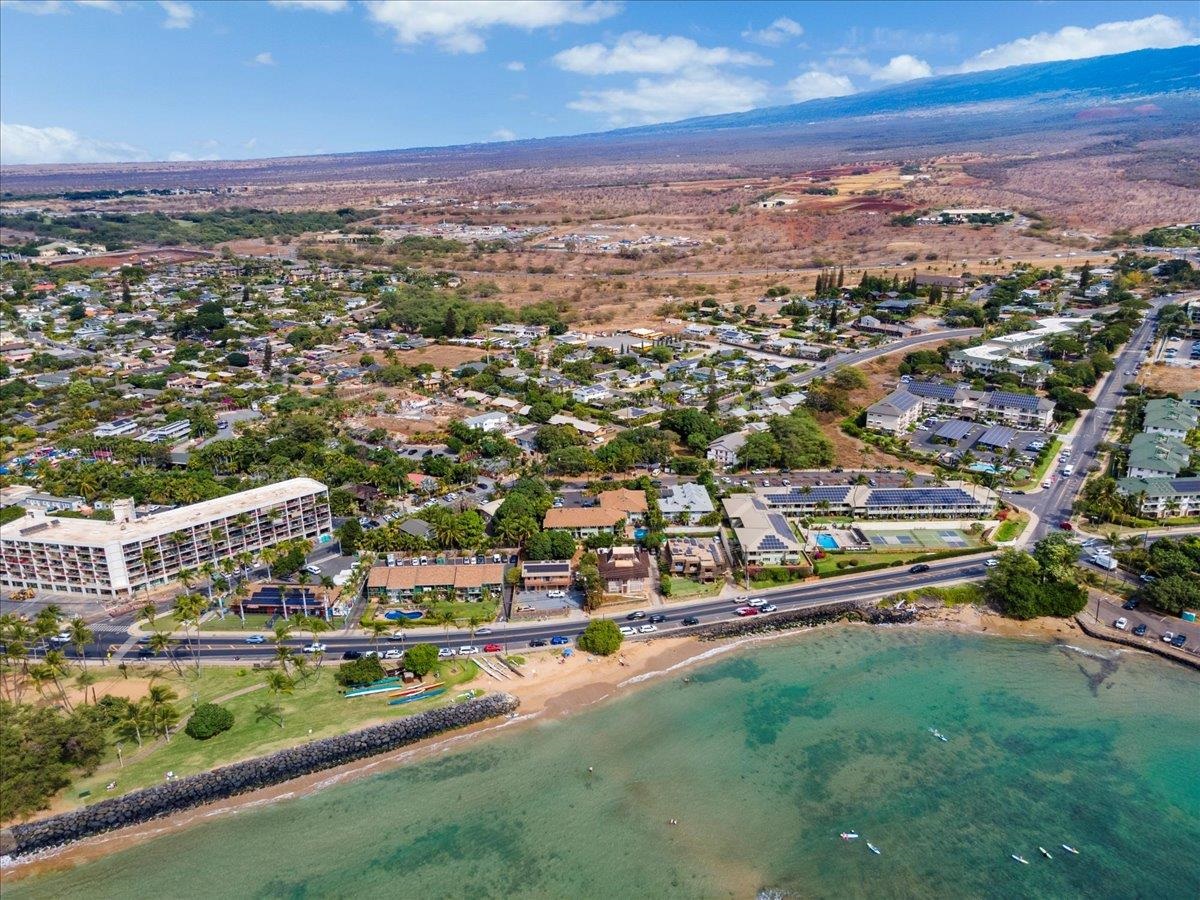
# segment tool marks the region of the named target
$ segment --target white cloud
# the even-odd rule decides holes
[[[349,5],[348,0],[269,0],[270,5],[281,9],[314,11],[326,13],[334,13],[346,10]]]
[[[791,39],[799,37],[804,33],[803,27],[795,21],[787,17],[779,17],[765,28],[760,30],[749,29],[742,32],[742,37],[749,41],[770,46],[777,46]]]
[[[870,78],[875,81],[892,84],[928,77],[933,74],[931,66],[925,61],[908,54],[902,54],[892,58],[886,65],[870,73]]]
[[[526,69],[525,63],[521,61],[511,61],[506,64],[505,68],[509,71],[516,72],[520,72]]]
[[[182,151],[171,151],[167,157],[167,161],[178,162],[194,160],[194,157],[187,153]]]
[[[167,13],[167,17],[162,26],[169,29],[185,29],[190,28],[196,15],[195,11],[191,5],[180,0],[158,0],[160,7]]]
[[[768,65],[769,62],[756,54],[733,50],[725,47],[702,47],[691,39],[680,36],[660,36],[634,32],[623,34],[612,46],[594,43],[572,47],[555,55],[552,59],[558,67],[567,71],[590,75],[599,75],[632,72],[655,74],[671,74],[687,69],[725,65]]]
[[[150,157],[146,150],[121,142],[108,142],[87,138],[70,129],[54,126],[42,127],[0,122],[0,159],[5,164],[83,163],[144,160]]]
[[[491,137],[493,140],[500,141],[511,141],[515,140],[517,136],[512,130],[505,128],[499,128],[492,132]]]
[[[703,115],[743,111],[753,108],[767,96],[770,87],[763,82],[741,76],[733,76],[713,70],[702,70],[695,73],[667,79],[640,78],[632,88],[584,91],[578,99],[567,104],[573,109],[605,115],[612,125],[647,124]]]
[[[802,74],[789,81],[787,87],[796,103],[815,99],[850,95],[857,91],[848,76],[813,70]]]
[[[478,53],[485,49],[484,33],[494,27],[505,26],[529,31],[566,24],[591,24],[607,18],[619,12],[620,4],[606,0],[457,0],[364,0],[368,15],[375,22],[392,30],[398,42],[411,46],[433,40],[443,50],[454,53]]]
[[[1151,48],[1167,48],[1198,43],[1196,34],[1178,20],[1162,14],[1157,14],[1142,19],[1104,23],[1091,28],[1067,26],[1054,33],[1043,32],[990,48],[963,63],[956,72],[976,72],[1032,63],[1078,59],[1122,53]]]
[[[273,66],[277,63],[270,51],[265,51],[257,54],[254,57],[251,64],[261,66]]]
[[[64,0],[20,0],[16,3],[11,0],[4,0],[1,5],[5,11],[17,11],[37,15],[49,15],[67,12],[71,6],[75,6],[115,13],[121,12],[120,4],[114,0],[73,0],[69,3]]]

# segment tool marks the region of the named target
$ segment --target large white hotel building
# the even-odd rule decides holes
[[[113,503],[114,522],[46,516],[34,511],[0,529],[0,584],[7,588],[31,588],[52,592],[95,595],[107,599],[130,598],[136,590],[173,581],[180,571],[248,552],[253,554],[287,539],[329,540],[332,526],[327,487],[311,478],[297,478],[138,518],[130,500]]]

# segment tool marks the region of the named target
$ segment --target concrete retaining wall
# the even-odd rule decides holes
[[[344,735],[319,740],[262,757],[252,759],[96,803],[88,807],[27,824],[15,825],[0,835],[0,851],[11,856],[24,855],[236,796],[397,748],[446,732],[516,711],[519,699],[500,692],[450,707],[437,709]]]

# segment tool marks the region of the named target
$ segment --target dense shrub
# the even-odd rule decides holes
[[[386,674],[378,657],[372,656],[365,656],[358,659],[345,662],[340,665],[335,674],[336,681],[341,685],[347,687],[369,684],[384,678]]]
[[[620,647],[623,640],[623,636],[615,622],[608,619],[598,619],[590,622],[578,639],[578,645],[580,649],[597,655],[608,656],[616,652]]]
[[[203,703],[198,705],[185,726],[185,733],[196,740],[206,740],[231,728],[234,722],[234,717],[231,711],[214,703]]]
[[[404,664],[406,669],[419,676],[424,676],[434,669],[438,660],[438,649],[436,645],[429,643],[421,643],[409,648],[404,655]]]

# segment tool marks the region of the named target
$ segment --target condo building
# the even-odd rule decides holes
[[[130,598],[136,591],[173,581],[181,571],[248,553],[255,554],[282,541],[301,538],[319,543],[330,539],[332,526],[327,487],[311,478],[297,478],[150,515],[138,516],[131,499],[112,503],[113,521],[53,517],[36,510],[7,525],[0,534],[0,584],[8,588],[31,588],[52,592],[94,595],[111,600]]]

